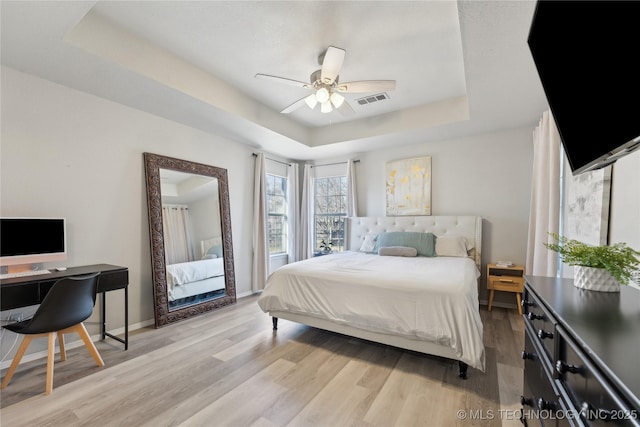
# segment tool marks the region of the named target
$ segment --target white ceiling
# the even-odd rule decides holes
[[[166,169],[160,169],[162,204],[189,204],[207,198],[210,200],[218,200],[218,178],[199,175]]]
[[[337,156],[390,146],[454,138],[536,124],[547,105],[526,41],[535,3],[531,1],[349,1],[172,1],[28,2],[1,1],[1,64],[86,92],[215,134],[236,140],[291,159],[317,159]],[[253,78],[257,72],[304,81],[319,67],[317,58],[330,44],[347,50],[339,81],[396,79],[398,89],[388,93],[390,99],[361,107],[355,100],[367,94],[348,94],[346,98],[357,113],[347,119],[337,112],[326,114],[305,107],[285,116],[278,111],[308,94],[309,90]]]

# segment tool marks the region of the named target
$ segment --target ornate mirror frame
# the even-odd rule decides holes
[[[198,163],[150,153],[144,153],[151,251],[154,303],[155,325],[159,327],[211,311],[236,302],[236,296],[231,227],[228,181],[226,169]],[[218,185],[222,239],[226,292],[224,296],[169,311],[167,284],[165,252],[163,229],[160,169],[164,169],[218,178]]]

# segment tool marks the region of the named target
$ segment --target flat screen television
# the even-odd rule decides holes
[[[640,148],[640,1],[542,1],[538,0],[527,41],[551,110],[557,126],[568,162],[574,175],[590,170],[601,168]]]
[[[0,266],[19,265],[66,260],[67,256],[66,231],[66,218],[34,218],[2,217],[0,221]]]

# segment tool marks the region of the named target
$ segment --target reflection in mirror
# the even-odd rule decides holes
[[[145,159],[151,238],[156,326],[160,326],[235,302],[235,290],[226,169],[145,153]]]
[[[167,277],[167,292],[170,311],[179,308],[205,301],[225,295],[224,259],[222,252],[222,239],[218,193],[218,178],[175,171],[160,168],[163,231]]]

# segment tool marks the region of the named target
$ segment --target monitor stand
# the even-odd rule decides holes
[[[42,270],[43,268],[42,263],[33,263],[31,264],[20,264],[5,266],[0,266],[0,274],[15,273],[23,272],[28,271]]]

